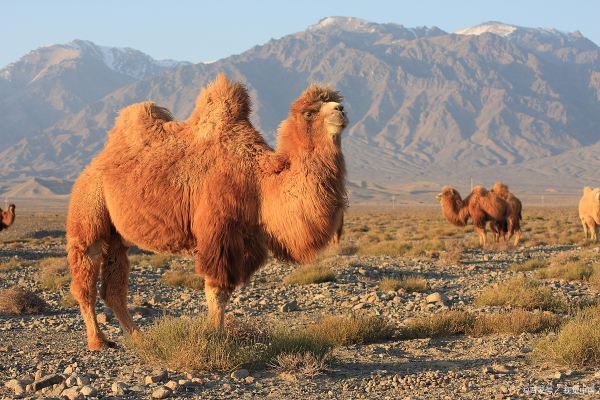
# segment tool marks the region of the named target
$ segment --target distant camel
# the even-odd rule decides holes
[[[443,214],[447,221],[457,226],[463,227],[467,225],[469,218],[471,219],[477,233],[479,237],[480,245],[484,247],[487,243],[486,230],[487,221],[493,224],[500,223],[504,223],[506,218],[507,203],[502,198],[480,186],[475,186],[469,196],[463,200],[460,195],[455,189],[445,185],[436,197],[440,202]]]
[[[15,213],[15,206],[14,204],[10,204],[7,211],[3,211],[0,207],[1,220],[0,227],[0,231],[6,229],[11,226],[14,222],[16,214]]]
[[[510,240],[513,235],[515,235],[514,246],[517,246],[522,234],[520,225],[522,218],[522,203],[514,194],[509,191],[508,186],[497,180],[490,192],[498,195],[507,202],[507,216],[505,222],[502,224],[496,224],[496,227],[499,232],[503,236],[505,240]],[[508,239],[506,236],[508,233]]]
[[[579,203],[579,217],[583,226],[585,239],[589,238],[594,241],[598,241],[598,228],[600,225],[600,188],[585,187],[583,190],[583,194]]]
[[[104,148],[79,177],[73,187],[67,220],[67,250],[72,276],[71,291],[79,303],[86,326],[89,349],[96,350],[112,345],[100,331],[95,314],[96,282],[101,279],[100,295],[113,310],[124,331],[135,337],[140,334],[127,309],[127,293],[129,266],[127,251],[131,244],[157,252],[190,254],[195,258],[196,272],[204,276],[209,321],[217,328],[222,329],[225,309],[234,288],[245,283],[266,260],[268,249],[278,258],[298,262],[310,262],[329,242],[338,226],[337,217],[346,206],[345,165],[341,145],[341,134],[348,122],[339,93],[329,88],[312,85],[292,103],[288,118],[279,126],[276,150],[271,149],[250,122],[250,99],[246,88],[220,74],[199,96],[191,117],[185,121],[174,121],[169,111],[150,102],[139,103],[123,109],[109,134]]]

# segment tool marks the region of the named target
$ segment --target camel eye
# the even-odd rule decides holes
[[[305,119],[309,120],[313,118],[314,113],[311,111],[308,111],[304,112],[304,115]]]

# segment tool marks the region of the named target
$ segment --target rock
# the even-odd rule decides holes
[[[177,389],[179,386],[178,382],[171,380],[164,385],[164,386],[172,390],[173,391],[177,390]]]
[[[72,375],[73,376],[69,376],[65,381],[66,386],[69,387],[76,386],[77,384],[77,377]]]
[[[365,308],[366,308],[367,304],[364,302],[360,302],[352,307],[352,310],[359,310]]]
[[[505,365],[501,364],[495,364],[493,367],[494,372],[499,373],[506,374],[511,373],[512,369],[509,367]]]
[[[161,370],[163,371],[154,371],[152,374],[145,377],[145,384],[150,384],[162,382],[168,379],[168,374],[166,370]]]
[[[488,366],[484,366],[482,369],[482,372],[485,374],[489,374],[495,371],[490,367]]]
[[[86,397],[91,396],[95,396],[97,393],[97,389],[91,386],[88,385],[81,387],[80,392],[81,394]]]
[[[90,378],[86,375],[80,375],[82,376],[77,376],[77,385],[80,386],[85,386],[90,384],[91,383]]]
[[[254,383],[255,379],[253,376],[249,376],[244,379],[245,382],[250,384],[253,383]]]
[[[112,393],[116,395],[121,395],[125,394],[126,390],[126,386],[123,382],[117,381],[115,382],[113,382],[111,386]]]
[[[293,301],[287,302],[283,304],[279,307],[279,311],[282,312],[286,312],[297,311],[298,309],[298,305],[296,301],[294,299]]]
[[[63,382],[64,381],[64,377],[58,374],[51,374],[44,376],[37,380],[32,383],[32,391],[38,391],[43,389]]]
[[[28,384],[23,382],[23,381],[15,379],[12,379],[6,382],[5,382],[4,386],[8,388],[8,389],[15,390],[19,387],[23,387],[24,388]]]
[[[65,397],[69,399],[70,400],[76,400],[83,399],[83,395],[82,394],[78,392],[77,388],[72,387],[74,388],[69,388],[62,391],[61,396],[61,397]]]
[[[152,398],[157,399],[162,399],[167,398],[171,396],[172,392],[169,388],[162,386],[153,391],[152,394]]]
[[[249,376],[249,371],[246,369],[240,369],[233,372],[232,371],[231,378],[237,380],[244,379]]]
[[[444,294],[437,292],[428,295],[425,300],[427,304],[435,303],[445,305],[448,300],[446,296]]]
[[[520,350],[521,353],[529,353],[533,351],[533,346],[529,344],[525,344]]]

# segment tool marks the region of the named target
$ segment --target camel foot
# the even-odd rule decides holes
[[[88,349],[92,351],[101,351],[108,348],[117,348],[117,343],[106,339],[98,338],[97,339],[88,341]]]

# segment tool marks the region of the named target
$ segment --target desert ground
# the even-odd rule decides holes
[[[187,329],[206,313],[202,280],[194,277],[192,259],[144,253],[132,248],[129,302],[132,313],[145,335],[141,346],[124,337],[114,316],[99,300],[96,307],[103,330],[119,347],[101,352],[88,352],[82,318],[68,290],[69,276],[65,256],[64,212],[18,211],[15,224],[0,235],[0,398],[151,398],[412,399],[550,398],[555,397],[597,398],[600,394],[600,308],[600,245],[584,242],[576,208],[529,207],[525,204],[522,242],[515,248],[502,242],[481,250],[472,227],[458,228],[445,222],[438,207],[350,208],[346,218],[344,236],[339,246],[331,246],[313,264],[301,267],[271,260],[247,284],[235,292],[228,308],[227,336],[233,340],[224,347],[197,350],[211,338],[202,332],[190,340]],[[275,356],[264,355],[284,330],[288,336],[303,334],[302,346],[285,344]],[[6,290],[16,285],[40,297],[46,304],[31,302],[29,310],[20,308],[14,291]],[[173,332],[177,323],[183,331]]]

